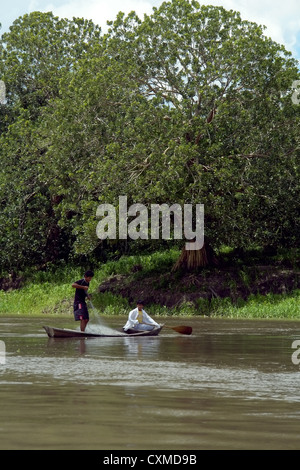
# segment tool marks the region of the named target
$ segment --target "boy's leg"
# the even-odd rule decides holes
[[[87,324],[90,321],[87,319],[81,319],[80,322],[80,328],[82,332],[84,332],[86,328]]]

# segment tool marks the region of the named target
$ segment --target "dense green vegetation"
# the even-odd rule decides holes
[[[175,0],[165,2],[142,20],[133,12],[127,16],[120,13],[105,35],[93,22],[77,18],[70,20],[57,18],[51,13],[33,12],[17,19],[0,41],[0,78],[6,85],[6,102],[0,105],[0,273],[40,272],[19,292],[0,292],[0,311],[9,313],[50,311],[69,298],[69,282],[77,276],[71,265],[96,267],[98,283],[107,278],[109,271],[123,264],[128,270],[132,259],[121,255],[143,256],[158,260],[161,250],[173,251],[167,263],[159,263],[158,274],[172,267],[179,258],[178,269],[187,269],[186,258],[180,256],[181,243],[170,240],[99,240],[96,235],[96,210],[100,203],[113,204],[117,209],[119,195],[127,195],[128,204],[205,204],[205,242],[217,255],[224,244],[241,251],[259,246],[263,250],[293,250],[299,247],[299,201],[300,107],[292,103],[292,83],[300,77],[297,62],[285,48],[264,35],[264,28],[241,18],[239,13],[216,7],[200,5],[197,1]],[[225,300],[215,299],[215,306],[202,304],[201,313],[229,310],[234,317],[237,306],[228,306]],[[201,249],[191,268],[213,264],[215,257],[205,256]],[[115,313],[126,302],[110,298],[104,308]],[[293,316],[296,295],[286,299]],[[55,268],[56,274],[49,280],[43,280],[43,276]],[[69,268],[64,268],[66,283],[60,276],[60,267],[67,264]],[[274,306],[277,302],[273,297],[266,301]],[[188,313],[188,305],[178,312]],[[100,262],[108,262],[104,267],[98,268]]]
[[[252,296],[245,302],[242,298],[234,305],[230,298],[212,300],[212,302],[200,301],[197,310],[193,305],[184,303],[178,309],[169,309],[163,306],[153,305],[147,306],[147,311],[152,315],[157,317],[176,316],[186,316],[203,315],[211,317],[238,318],[299,319],[299,312],[300,290],[284,296],[278,294],[258,295]],[[54,317],[64,315],[73,318],[72,309],[72,295],[70,284],[50,285],[46,283],[32,284],[21,290],[16,290],[12,292],[6,292],[0,291],[0,315],[11,316],[49,316]],[[114,294],[107,293],[99,295],[95,294],[93,298],[93,304],[101,316],[122,315],[126,318],[133,305],[123,298]],[[91,320],[93,311],[90,307]]]
[[[6,291],[0,291],[0,315],[57,316],[65,315],[71,317],[74,292],[70,285],[82,276],[82,269],[78,267],[62,266],[58,268],[54,264],[51,270],[49,266],[45,271],[31,270],[24,273],[22,289],[13,289]],[[198,298],[194,301],[184,300],[178,305],[171,307],[157,303],[147,304],[147,310],[156,316],[167,316],[171,315],[184,316],[204,315],[211,317],[236,318],[274,318],[295,319],[299,318],[299,304],[300,290],[296,288],[284,295],[276,293],[271,287],[269,292],[265,295],[258,292],[250,294],[245,298],[236,295],[236,287],[232,279],[229,283],[233,296],[223,297]],[[158,287],[164,289],[160,277],[167,274],[179,254],[179,250],[172,250],[145,255],[123,256],[117,261],[110,261],[95,269],[95,276],[92,281],[90,290],[93,304],[101,315],[122,315],[126,316],[134,304],[128,298],[109,290],[99,293],[98,288],[107,280],[123,275],[127,282],[133,282],[137,288],[150,279],[157,279]],[[248,275],[251,264],[255,264],[259,259],[252,253],[248,260],[231,257],[230,266],[235,265],[236,274],[247,291],[249,279]],[[269,262],[281,264],[283,260],[293,266],[294,260],[286,254],[269,258]],[[223,259],[224,263],[228,262],[228,248],[224,248],[219,255]],[[173,291],[180,288],[180,276],[177,275],[172,286]],[[185,290],[184,295],[194,291],[193,285]],[[218,278],[220,283],[225,282],[222,273]],[[142,267],[141,271],[133,268],[137,266]]]

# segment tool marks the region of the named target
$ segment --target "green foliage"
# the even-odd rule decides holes
[[[3,34],[0,45],[0,74],[6,85],[8,105],[14,105],[18,108],[30,110],[31,118],[35,117],[40,113],[40,109],[59,94],[59,81],[73,68],[80,57],[89,50],[92,41],[99,39],[100,31],[91,21],[75,18],[71,21],[56,17],[51,13],[33,12],[15,20],[8,33]]]
[[[73,69],[79,58],[88,51],[92,41],[99,39],[100,30],[91,22],[79,19],[71,21],[54,17],[52,13],[35,12],[17,19],[12,26],[9,33],[4,34],[0,43],[0,77],[6,83],[7,103],[1,110],[0,156],[1,160],[0,179],[0,199],[1,203],[0,226],[0,245],[1,249],[0,270],[20,269],[27,265],[41,264],[63,258],[68,254],[70,244],[69,233],[60,228],[54,212],[57,196],[51,192],[49,182],[42,178],[43,172],[50,171],[45,160],[45,155],[48,149],[48,142],[40,135],[43,123],[42,112],[59,93],[60,80]]]
[[[128,204],[139,202],[149,205],[153,203],[205,203],[205,231],[215,248],[226,242],[240,247],[258,244],[278,246],[295,245],[298,240],[297,182],[299,175],[299,139],[298,134],[299,110],[291,104],[290,95],[284,96],[299,73],[295,62],[286,50],[263,35],[263,29],[256,24],[241,20],[240,15],[221,8],[199,6],[198,2],[172,1],[164,4],[141,22],[133,12],[127,18],[120,14],[103,41],[103,48],[96,47],[100,56],[84,62],[75,75],[73,82],[81,86],[67,85],[66,100],[59,100],[47,123],[47,131],[54,122],[52,152],[58,165],[65,164],[61,173],[55,169],[54,185],[63,195],[60,216],[61,223],[71,227],[76,238],[75,248],[78,252],[92,250],[97,243],[95,236],[95,207],[103,201],[118,207],[118,195],[128,195]],[[67,178],[68,169],[74,162],[70,157],[85,162],[87,174],[82,178],[81,166]],[[70,222],[67,217],[74,201],[75,183],[77,187],[76,213]],[[64,116],[64,130],[71,138],[66,141],[65,134],[56,133],[57,123]],[[84,135],[80,129],[82,122],[86,124]],[[89,200],[88,209],[82,204]]]
[[[72,316],[74,290],[70,285],[76,280],[82,277],[84,269],[75,266],[63,265],[59,268],[49,266],[47,271],[38,271],[30,270],[24,274],[25,284],[21,289],[4,292],[0,290],[0,315],[13,316],[17,315],[26,316],[41,316],[45,315],[54,316],[61,315]],[[270,293],[266,295],[250,295],[248,299],[237,298],[234,302],[229,298],[214,298],[209,299],[200,297],[193,303],[184,301],[175,307],[171,308],[158,304],[147,305],[147,311],[162,321],[169,316],[199,316],[231,318],[299,319],[299,311],[300,289],[284,295]],[[102,316],[121,315],[127,316],[132,306],[127,299],[108,291],[103,293],[98,293],[98,286],[113,275],[120,274],[132,274],[132,269],[138,262],[142,265],[145,276],[152,276],[159,267],[161,271],[166,271],[179,253],[171,250],[170,252],[162,253],[155,253],[150,256],[124,257],[117,261],[107,263],[95,269],[95,276],[91,282],[90,289],[93,304]]]
[[[140,267],[141,271],[137,271],[136,275],[144,277],[156,273],[168,272],[174,264],[180,253],[178,249],[170,249],[170,250],[161,252],[161,251],[152,253],[148,255],[146,254],[142,255],[122,256],[118,261],[108,261],[100,268],[104,279],[110,276],[119,274],[128,275],[134,272],[134,266]]]
[[[202,203],[205,207],[205,233],[216,250],[225,244],[243,249],[250,246],[295,247],[299,242],[299,125],[300,107],[291,103],[291,84],[300,77],[297,63],[283,47],[265,36],[262,26],[241,19],[239,13],[186,0],[174,0],[162,4],[141,21],[133,11],[127,16],[120,13],[105,36],[91,21],[75,18],[71,21],[54,17],[52,13],[35,12],[17,19],[0,42],[0,79],[6,82],[8,104],[0,107],[0,205],[0,270],[21,269],[29,265],[43,266],[60,260],[95,261],[135,249],[149,249],[149,242],[108,240],[103,244],[96,236],[96,209],[100,203],[109,203],[117,207],[119,195],[128,195],[128,205],[137,202],[149,205],[155,203]],[[152,245],[152,249],[159,249],[159,242]]]
[[[62,314],[72,313],[71,304],[70,299],[67,303],[65,299],[70,297],[70,285],[62,284],[58,285],[54,285],[51,283],[32,283],[19,290],[9,291],[5,292],[0,290],[0,315],[12,316],[16,315],[27,316],[37,316],[48,313],[55,314],[55,312]]]
[[[274,319],[299,319],[299,310],[300,290],[297,290],[292,293],[284,296],[279,294],[255,295],[251,295],[247,301],[239,298],[237,304],[232,304],[229,298],[226,303],[226,299],[219,302],[212,302],[219,305],[212,305],[211,312],[213,316],[220,316],[231,318]]]
[[[93,305],[97,310],[101,316],[124,315],[125,318],[128,314],[132,307],[126,299],[118,295],[113,294],[109,292],[106,292],[101,294],[95,294],[93,297]]]

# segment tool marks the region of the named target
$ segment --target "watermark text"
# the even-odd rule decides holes
[[[6,363],[6,349],[4,341],[0,340],[0,365]]]
[[[6,88],[5,84],[3,80],[0,80],[0,104],[2,105],[6,104]]]
[[[300,340],[294,340],[292,344],[292,349],[296,349],[295,350],[292,355],[292,363],[295,365],[299,365],[300,363]]]
[[[198,250],[202,248],[204,243],[204,204],[196,204],[194,208],[192,204],[184,204],[183,207],[177,203],[170,206],[167,204],[152,204],[149,210],[144,204],[136,203],[127,208],[127,196],[119,196],[119,201],[118,210],[111,204],[102,204],[98,206],[96,216],[101,219],[98,223],[96,229],[97,237],[102,240],[108,239],[119,239],[124,240],[128,238],[135,240],[139,239],[148,240],[148,239],[157,240],[161,238],[165,240],[171,240],[171,221],[173,229],[173,239],[184,239],[188,240],[185,245],[186,250]]]
[[[300,80],[295,80],[292,85],[292,87],[294,91],[292,95],[292,100],[293,104],[298,105],[300,104]]]

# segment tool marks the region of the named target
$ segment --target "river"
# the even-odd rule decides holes
[[[49,339],[42,328],[43,324],[71,328],[75,325],[70,318],[1,318],[0,323],[0,400],[0,449],[17,450],[21,449],[138,450],[264,449],[300,449],[300,322],[289,321],[235,320],[200,318],[167,318],[168,326],[184,324],[193,326],[193,334],[187,337],[172,330],[163,329],[159,337],[123,338]],[[112,317],[105,320],[112,327],[122,327],[125,318]]]

